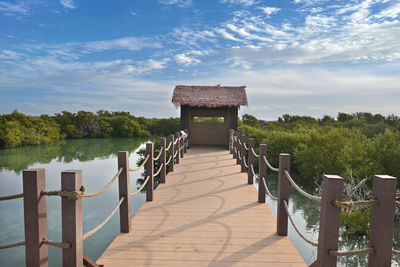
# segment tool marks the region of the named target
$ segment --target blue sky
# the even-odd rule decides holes
[[[352,112],[363,111],[386,114],[400,114],[400,0],[349,0],[345,1],[307,0],[276,1],[272,0],[190,0],[84,1],[70,0],[50,1],[40,0],[0,1],[0,113],[9,113],[15,109],[28,114],[52,114],[65,110],[69,111],[106,109],[116,111],[129,111],[134,115],[150,117],[179,116],[178,110],[170,103],[174,85],[246,85],[250,106],[241,108],[241,114],[249,113],[263,119],[272,120],[285,113],[320,117],[326,114],[336,116],[338,112]]]

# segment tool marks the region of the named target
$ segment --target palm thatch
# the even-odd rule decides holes
[[[247,86],[195,86],[177,85],[174,90],[172,100],[173,104],[177,107],[184,105],[188,105],[194,107],[200,107],[200,106],[212,108],[226,106],[233,106],[237,107],[242,105],[247,106],[248,104],[245,88]]]

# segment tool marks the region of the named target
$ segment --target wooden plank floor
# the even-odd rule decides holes
[[[96,263],[106,266],[148,266],[153,265],[176,266],[307,266],[288,237],[279,237],[276,233],[276,220],[266,205],[257,203],[257,192],[254,186],[247,184],[247,175],[240,172],[240,167],[226,149],[211,147],[192,147],[176,167],[174,172],[167,175],[165,184],[161,184],[154,192],[154,200],[143,205],[132,219],[132,229],[130,233],[118,235]]]

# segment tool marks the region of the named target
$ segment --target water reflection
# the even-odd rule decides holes
[[[81,169],[83,174],[83,183],[89,192],[97,191],[107,184],[117,171],[117,151],[130,151],[130,166],[136,166],[137,157],[136,152],[143,144],[147,140],[139,139],[100,139],[66,140],[48,145],[34,146],[0,151],[0,195],[8,195],[22,192],[22,170],[30,168],[46,168],[46,190],[60,189],[61,172],[70,169]],[[23,209],[22,199],[13,200],[0,202],[0,244],[11,243],[24,240]],[[83,199],[83,214],[84,232],[88,231],[99,224],[111,211],[118,201],[118,186],[115,182],[109,189],[99,196]],[[84,242],[84,252],[96,260],[119,232],[119,217],[117,213],[105,227]],[[61,202],[59,197],[47,197],[48,237],[52,240],[57,241],[61,240]],[[0,258],[1,266],[25,266],[25,255],[24,246],[0,251]],[[61,249],[49,247],[49,258],[50,266],[61,266]],[[139,194],[131,198],[132,208],[132,215],[145,201],[145,194]],[[139,185],[138,181],[141,177],[141,172],[131,173],[131,187],[133,191]]]

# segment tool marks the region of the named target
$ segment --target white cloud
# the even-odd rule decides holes
[[[197,59],[193,57],[190,57],[182,53],[183,54],[176,54],[174,58],[178,64],[181,64],[185,66],[195,65],[201,63],[201,60]]]
[[[94,41],[86,43],[84,46],[87,50],[92,51],[118,50],[131,50],[133,51],[140,50],[147,47],[156,48],[160,48],[161,44],[157,42],[154,42],[150,40],[145,38],[129,37],[122,38],[110,40]]]
[[[274,7],[259,7],[259,9],[260,9],[268,16],[269,16],[278,12],[279,10],[280,12],[280,8]]]
[[[159,0],[159,3],[166,5],[176,5],[180,7],[188,7],[192,5],[192,0]]]
[[[220,0],[221,3],[239,4],[246,6],[251,6],[256,4],[260,2],[256,0]]]
[[[75,0],[60,0],[60,4],[64,7],[68,9],[75,9],[76,7],[74,1]]]
[[[3,50],[1,51],[0,52],[0,59],[15,59],[19,57],[20,55],[20,54],[14,51],[10,50]]]
[[[30,11],[27,5],[23,3],[13,4],[14,3],[4,2],[0,2],[0,12],[3,13],[8,16],[23,15],[29,15],[30,13]]]

